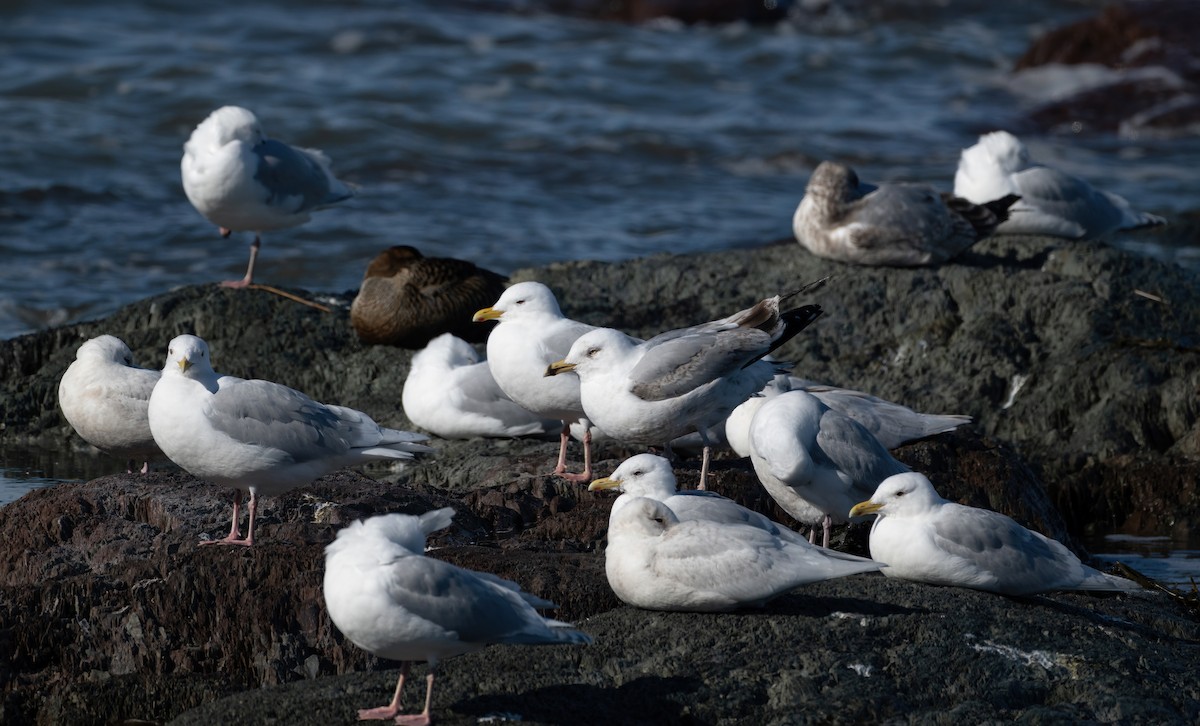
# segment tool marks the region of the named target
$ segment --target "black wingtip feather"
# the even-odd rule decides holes
[[[742,368],[746,368],[777,349],[815,321],[824,311],[819,305],[810,304],[781,313],[779,317],[784,325],[784,331],[773,343],[763,355],[743,365]]]

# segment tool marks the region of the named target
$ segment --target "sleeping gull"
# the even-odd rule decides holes
[[[338,532],[336,540],[327,546],[323,590],[330,619],[348,640],[379,657],[403,662],[392,702],[386,706],[358,711],[359,720],[395,719],[397,724],[428,724],[436,666],[440,660],[478,650],[495,643],[526,644],[589,644],[592,638],[568,624],[540,616],[534,608],[555,608],[554,604],[522,591],[517,584],[483,572],[476,572],[424,556],[426,535],[450,525],[453,509],[443,508],[420,515],[387,514],[356,522]],[[417,715],[398,715],[404,682],[413,661],[430,663],[424,710]]]
[[[487,341],[487,361],[497,384],[516,403],[535,414],[561,421],[560,448],[557,464],[553,473],[570,481],[588,481],[592,478],[591,455],[591,422],[586,419],[580,397],[580,383],[573,376],[547,380],[543,375],[546,366],[566,355],[575,341],[595,327],[564,317],[552,291],[542,283],[527,280],[508,288],[492,306],[477,311],[473,317],[474,322],[498,320]],[[578,474],[566,473],[566,452],[572,423],[578,423],[583,430],[584,470]]]
[[[907,442],[950,431],[971,421],[971,416],[918,413],[905,406],[860,391],[830,386],[779,373],[761,392],[737,407],[724,422],[726,441],[739,457],[750,457],[750,425],[755,413],[768,398],[792,390],[803,390],[813,395],[830,408],[855,420],[871,433],[886,449],[893,449]]]
[[[419,427],[444,439],[462,439],[478,437],[504,438],[545,435],[560,428],[561,422],[537,416],[512,401],[496,383],[487,362],[482,361],[472,345],[446,332],[431,340],[426,347],[414,355],[402,392],[402,404],[407,417]]]
[[[303,486],[334,470],[376,459],[412,459],[416,453],[431,451],[428,447],[416,443],[426,436],[381,427],[365,414],[349,408],[318,403],[298,391],[276,383],[218,375],[213,370],[206,341],[191,335],[181,335],[171,340],[162,376],[151,395],[148,410],[150,428],[157,443],[167,457],[197,478],[235,489],[231,530],[225,539],[202,543],[253,546],[258,494],[275,496]],[[239,539],[239,508],[245,488],[250,492],[248,528],[245,539]]]
[[[851,516],[878,514],[869,538],[871,557],[889,566],[883,571],[887,576],[933,584],[961,586],[1009,595],[1028,595],[1055,590],[1135,590],[1139,587],[1130,580],[1109,575],[1082,564],[1078,558],[1060,543],[1028,529],[998,512],[961,505],[941,498],[925,476],[914,472],[892,476],[883,481],[871,498],[852,507]]]
[[[724,420],[735,407],[760,390],[777,372],[778,364],[761,359],[812,323],[822,312],[817,304],[780,312],[780,303],[789,296],[776,295],[726,318],[686,328],[669,331],[641,343],[614,329],[600,328],[577,339],[564,359],[547,367],[547,377],[575,371],[579,379],[583,411],[601,430],[618,441],[662,446],[680,435],[696,430],[704,444],[699,488],[704,490],[711,448],[706,429]]]
[[[1017,137],[1003,130],[981,135],[977,144],[962,151],[955,177],[954,193],[979,204],[1011,194],[1020,195],[1020,200],[1009,209],[1009,216],[995,231],[1002,234],[1037,234],[1076,239],[1091,239],[1119,230],[1166,224],[1164,218],[1133,210],[1128,201],[1117,195],[1094,188],[1086,181],[1056,169],[1033,163],[1027,149]]]
[[[893,458],[874,436],[854,420],[833,410],[811,394],[801,391],[790,391],[768,399],[754,416],[750,429],[751,460],[760,482],[777,503],[800,522],[814,527],[819,523],[823,525],[823,546],[828,547],[832,523],[845,523],[851,506],[874,491],[881,481],[891,475],[909,471],[908,467]]]
[[[793,218],[793,232],[799,243],[816,256],[864,265],[913,266],[940,264],[956,256],[993,231],[1017,197],[1010,196],[977,204],[937,192],[933,187],[921,184],[862,184],[851,167],[826,160],[815,168]]]
[[[147,473],[150,459],[161,458],[162,454],[151,433],[147,412],[150,396],[160,377],[160,371],[142,369],[133,365],[131,350],[123,341],[111,335],[101,335],[85,342],[77,349],[76,358],[63,375],[58,390],[59,404],[68,423],[87,442],[109,455],[127,461],[127,472],[132,473],[136,460],[144,461],[141,472]]]
[[[237,106],[224,106],[211,113],[193,132],[184,147],[181,169],[185,194],[196,209],[219,229],[223,237],[242,230],[255,232],[246,273],[242,280],[221,283],[229,287],[245,287],[252,283],[255,264],[259,252],[261,232],[292,227],[308,222],[311,212],[350,198],[353,194],[350,188],[333,176],[328,158],[319,151],[294,147],[265,137],[256,116],[248,110]]]
[[[368,265],[360,288],[351,305],[351,323],[360,340],[368,344],[384,344],[419,349],[436,336],[448,332],[471,342],[484,342],[490,329],[472,324],[472,314],[482,306],[489,304],[504,292],[506,278],[467,261],[451,258],[425,257],[412,246],[393,246],[377,255]]]
[[[880,563],[787,540],[762,529],[744,524],[703,520],[681,521],[665,503],[639,496],[614,513],[609,522],[605,560],[606,578],[617,597],[628,604],[644,609],[707,612],[728,611],[751,605],[760,605],[804,584],[878,570]]]

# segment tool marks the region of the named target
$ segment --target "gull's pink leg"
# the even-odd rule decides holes
[[[127,465],[126,474],[133,474],[133,468],[137,462],[133,459],[129,459],[127,461]]]
[[[250,247],[250,257],[246,273],[243,279],[239,280],[222,282],[220,286],[234,288],[244,288],[248,286],[252,283],[255,264],[261,245],[259,235],[256,234],[255,238]],[[228,236],[228,234],[223,234],[223,236]]]
[[[584,471],[578,474],[565,473],[565,471],[561,471],[556,470],[556,474],[568,481],[575,482],[589,482],[592,478],[593,473],[592,469],[590,445],[591,443],[591,429],[589,425],[585,430],[583,439],[584,455]],[[560,461],[563,461],[563,469],[565,470],[565,456],[560,455]],[[563,438],[564,444],[563,451],[565,455],[565,444],[566,438]],[[569,430],[569,425],[565,430]]]
[[[257,504],[255,495],[252,491],[248,507],[249,513],[249,524],[247,537],[243,539],[239,538],[238,522],[239,508],[242,498],[241,489],[235,489],[232,523],[229,535],[221,540],[202,541],[200,545],[229,545],[252,546],[253,542],[253,528],[255,520]]]
[[[809,543],[815,545],[817,529],[816,524],[810,528],[808,539]]]
[[[410,663],[402,662],[401,671],[392,701],[386,706],[368,709],[359,709],[358,714],[358,720],[384,720],[396,717],[399,711],[403,686],[408,676]]]
[[[149,464],[148,460],[144,462],[140,472],[143,476],[149,472]]]
[[[826,514],[824,519],[823,528],[823,547],[828,549],[829,545],[832,525],[832,519],[830,515]]]
[[[429,726],[431,723],[431,703],[434,680],[435,665],[430,662],[430,671],[427,677],[427,691],[424,709],[421,714],[411,715],[399,715],[395,717],[395,723],[404,726]]]
[[[563,420],[563,426],[560,435],[560,449],[556,467],[553,474],[558,475],[563,475],[566,471],[566,457],[568,441],[570,436],[570,427],[569,422]]]

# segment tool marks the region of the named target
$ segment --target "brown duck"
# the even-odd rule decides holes
[[[484,341],[491,328],[472,324],[472,316],[475,311],[492,303],[505,289],[505,277],[465,261],[451,258],[426,258],[412,246],[392,246],[375,257],[366,270],[361,288],[351,306],[351,323],[363,343],[393,345],[413,349],[422,348],[430,339],[447,332],[471,342]]]

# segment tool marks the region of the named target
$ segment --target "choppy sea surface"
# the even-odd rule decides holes
[[[548,14],[532,5],[435,0],[292,1],[270,3],[64,0],[52,3],[0,0],[0,260],[0,340],[50,325],[106,315],[123,304],[176,286],[236,278],[244,272],[249,234],[225,240],[189,205],[180,185],[182,145],[198,122],[219,105],[238,104],[256,111],[268,136],[325,150],[339,176],[359,186],[359,196],[300,227],[265,235],[259,274],[261,281],[333,292],[357,288],[367,262],[387,245],[412,243],[427,254],[462,256],[505,273],[517,267],[577,258],[616,260],[667,250],[685,252],[756,244],[790,236],[790,218],[813,166],[827,157],[847,161],[867,180],[922,180],[950,190],[959,151],[987,129],[1024,129],[1028,109],[1045,100],[1095,84],[1106,72],[1091,68],[1012,74],[1012,62],[1045,30],[1095,14],[1101,3],[1060,0],[1032,4],[963,0],[950,3],[797,1],[790,19],[777,25],[684,25],[668,19],[633,25]],[[1071,133],[1020,133],[1036,157],[1092,180],[1166,217],[1195,207],[1200,185],[1200,139]],[[1200,266],[1200,249],[1160,249],[1146,238],[1117,241]]]
[[[191,207],[182,191],[179,168],[182,146],[197,123],[216,107],[233,103],[255,110],[268,136],[327,152],[339,177],[357,186],[357,196],[300,227],[264,235],[258,280],[328,292],[356,289],[368,261],[387,245],[412,244],[427,254],[463,257],[501,272],[566,259],[617,260],[665,251],[693,252],[755,245],[790,236],[790,219],[812,168],[823,159],[845,160],[866,180],[919,180],[950,190],[959,152],[987,130],[1016,130],[1035,156],[1128,198],[1135,206],[1170,218],[1200,207],[1200,137],[1029,130],[1028,112],[1040,103],[1096,84],[1113,71],[1065,67],[1013,74],[1012,63],[1042,32],[1096,14],[1101,0],[1051,0],[1039,3],[802,1],[782,24],[684,25],[667,19],[632,25],[550,14],[532,4],[433,0],[293,0],[269,3],[63,0],[55,3],[0,1],[0,339],[109,313],[134,300],[181,286],[241,277],[247,257],[248,233],[225,240]],[[30,488],[100,474],[34,461],[0,469],[0,504]],[[1112,243],[1200,268],[1200,249],[1141,234],[1117,237]]]

